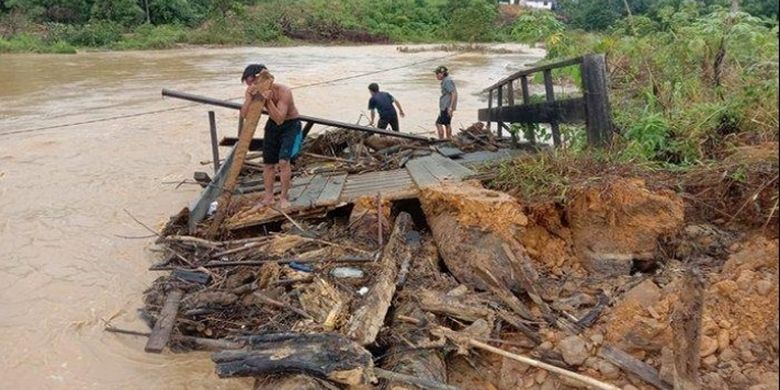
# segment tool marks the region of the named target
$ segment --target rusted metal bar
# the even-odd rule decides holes
[[[212,150],[212,157],[214,165],[214,171],[215,175],[218,171],[220,166],[219,152],[218,147],[219,142],[217,138],[217,132],[215,115],[214,111],[208,111],[208,115],[210,128],[210,134]]]
[[[433,142],[431,138],[414,134],[384,130],[376,128],[327,119],[302,115],[298,115],[301,121],[328,126],[358,131],[373,134],[378,134],[392,137],[408,139],[427,142]],[[162,89],[162,95],[175,98],[232,109],[240,109],[242,105],[239,103],[216,99],[203,96],[165,89]]]

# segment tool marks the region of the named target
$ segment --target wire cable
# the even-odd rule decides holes
[[[4,132],[0,132],[0,137],[4,136],[34,132],[53,129],[70,127],[130,118],[169,112],[192,107],[200,105],[202,103],[192,103],[188,104],[164,109],[108,117],[77,122],[54,125]],[[411,67],[429,62],[438,61],[459,55],[462,53],[456,53],[448,55],[419,61],[399,66],[361,73],[356,75],[348,76],[291,87],[291,89],[300,89],[339,82],[368,76]],[[225,99],[228,100],[235,100],[243,98],[243,96]]]

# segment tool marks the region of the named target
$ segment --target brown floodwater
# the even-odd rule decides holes
[[[401,102],[408,116],[401,120],[402,130],[420,133],[433,132],[439,92],[432,70],[439,64],[447,64],[460,92],[460,104],[453,123],[467,125],[476,121],[476,110],[487,104],[478,91],[507,74],[542,57],[543,52],[511,45],[509,54],[427,52],[401,53],[391,46],[330,47],[306,46],[285,48],[201,48],[163,51],[84,53],[73,55],[0,55],[0,379],[0,388],[49,389],[246,389],[250,381],[217,379],[207,353],[150,355],[143,352],[145,339],[103,332],[105,324],[147,332],[136,311],[142,304],[142,293],[157,275],[146,268],[156,259],[148,233],[129,214],[158,229],[173,214],[189,204],[200,192],[196,185],[176,185],[197,170],[209,171],[212,166],[200,164],[210,156],[207,110],[215,110],[220,136],[236,134],[236,111],[160,98],[163,87],[225,99],[243,95],[239,77],[247,62],[267,63],[277,81],[294,87],[393,68],[399,69],[322,85],[296,88],[293,95],[302,114],[353,122],[367,109],[367,83],[377,82]],[[69,124],[75,125],[39,130],[34,129]],[[119,116],[124,118],[106,121],[100,119]]]

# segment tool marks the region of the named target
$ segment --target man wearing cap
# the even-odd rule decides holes
[[[437,80],[441,81],[441,95],[439,101],[439,108],[440,112],[436,122],[437,131],[439,139],[448,139],[452,137],[451,122],[452,116],[457,106],[457,91],[454,81],[450,78],[447,67],[443,66],[439,66],[434,70]]]
[[[264,131],[263,154],[264,169],[263,173],[265,193],[260,205],[272,205],[274,201],[274,185],[276,172],[278,168],[281,184],[280,201],[280,207],[285,208],[289,206],[288,192],[290,187],[292,173],[290,162],[297,155],[300,150],[302,139],[301,123],[298,118],[299,114],[294,102],[291,89],[284,85],[273,83],[270,89],[261,93],[262,98],[266,101],[265,108],[269,116]],[[245,69],[241,79],[247,86],[245,94],[245,101],[241,109],[241,116],[245,117],[250,102],[257,93],[253,85],[256,77],[261,71],[267,69],[265,65],[259,64],[250,64]]]
[[[389,92],[380,92],[379,87],[377,83],[371,83],[368,87],[371,97],[369,101],[368,107],[370,111],[370,121],[369,125],[373,127],[375,116],[375,111],[379,112],[379,119],[377,127],[383,130],[390,126],[393,131],[399,132],[398,112],[402,118],[405,116],[404,112],[398,100],[393,97]],[[398,111],[392,106],[395,105],[398,109]]]

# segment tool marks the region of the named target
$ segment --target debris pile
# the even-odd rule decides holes
[[[524,204],[505,193],[485,189],[477,182],[434,182],[421,186],[418,201],[395,202],[369,197],[321,213],[226,233],[208,240],[169,227],[157,242],[168,255],[151,269],[165,272],[146,293],[143,312],[153,330],[146,348],[156,353],[166,345],[177,351],[211,350],[220,377],[256,377],[256,389],[330,389],[351,386],[439,389],[469,388],[526,389],[589,388],[599,389],[744,388],[776,388],[778,377],[778,241],[758,235],[742,235],[688,220],[683,200],[671,190],[649,188],[644,180],[627,178],[578,184],[567,203]],[[349,160],[353,163],[314,157],[303,165],[309,167],[334,163],[340,169],[383,169],[377,151],[396,147],[389,154],[415,156],[423,150],[414,144],[372,145],[369,137],[358,142],[344,133],[308,143],[305,154]],[[472,140],[471,146],[494,142],[475,128],[458,136]]]

